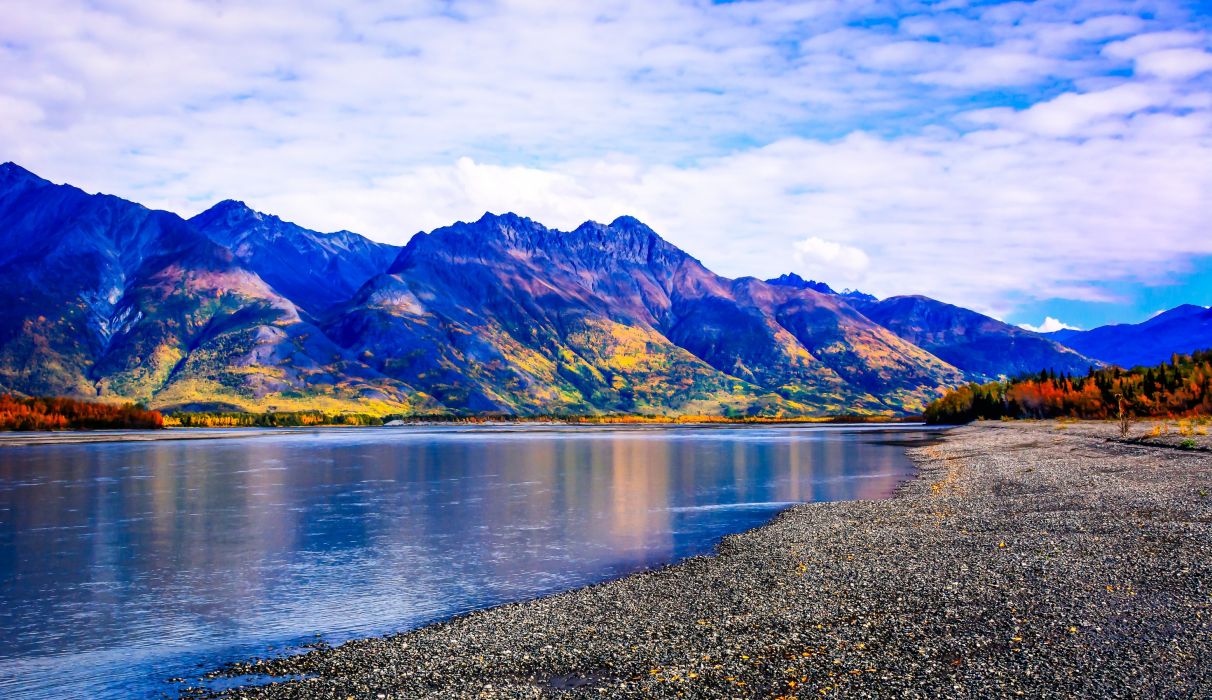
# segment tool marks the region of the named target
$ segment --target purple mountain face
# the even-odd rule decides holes
[[[1077,330],[1061,330],[1046,335],[1051,338],[1093,358],[1126,368],[1137,366],[1150,366],[1169,361],[1173,354],[1186,354],[1193,351],[1212,348],[1212,309],[1201,306],[1187,304],[1173,308],[1141,323],[1108,325],[1085,331]]]
[[[255,272],[276,290],[310,313],[318,315],[347,300],[370,278],[385,271],[399,252],[399,247],[375,242],[352,232],[319,233],[253,210],[240,201],[226,200],[190,219],[192,225],[215,242],[231,250],[244,265]]]
[[[1058,373],[1083,374],[1098,363],[1053,340],[973,311],[922,296],[898,296],[879,301],[854,301],[854,306],[868,317],[910,342],[959,368],[972,379],[984,381],[1002,376],[1011,377],[1048,369]]]
[[[884,300],[787,275],[770,281],[722,278],[630,216],[560,232],[514,214],[494,215],[416,235],[401,249],[345,232],[320,234],[227,200],[188,221],[123,200],[48,182],[14,165],[0,166],[0,279],[17,292],[0,314],[0,391],[142,400],[156,407],[313,408],[378,412],[443,411],[807,415],[851,412],[900,413],[917,411],[944,388],[964,381],[1049,368],[1083,372],[1092,362],[1047,339],[967,310],[917,296]]]
[[[589,222],[570,232],[555,231],[517,215],[486,215],[474,223],[461,223],[412,238],[387,273],[368,283],[327,329],[332,337],[391,376],[428,388],[443,403],[470,409],[526,412],[591,410],[700,413],[751,411],[794,413],[913,410],[942,386],[960,381],[961,373],[861,316],[840,299],[812,291],[773,286],[753,279],[730,280],[716,275],[634,218],[622,217],[607,225]]]

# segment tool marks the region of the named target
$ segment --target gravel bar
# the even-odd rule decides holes
[[[790,509],[764,527],[724,539],[715,555],[545,598],[481,611],[404,634],[359,640],[290,657],[232,664],[214,677],[265,674],[303,679],[226,690],[220,697],[271,698],[654,698],[844,697],[851,698],[1210,698],[1212,688],[1212,453],[1117,442],[1109,424],[984,423],[952,430],[941,443],[909,450],[921,471],[889,500],[807,504]]]

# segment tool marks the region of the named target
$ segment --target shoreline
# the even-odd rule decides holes
[[[1076,425],[1041,422],[963,426],[942,435],[942,443],[908,450],[919,471],[888,499],[795,505],[759,528],[724,538],[714,554],[568,592],[479,611],[398,635],[357,640],[292,656],[233,664],[207,677],[291,675],[299,679],[194,696],[262,698],[374,697],[816,697],[832,694],[859,697],[1190,697],[1212,694],[1212,495],[1212,459],[1206,454],[1114,441],[1107,423]]]
[[[99,443],[145,442],[239,438],[249,438],[275,434],[287,430],[298,430],[294,428],[165,428],[157,430],[102,430],[7,432],[0,432],[0,448]]]
[[[493,430],[520,428],[533,432],[556,428],[615,431],[634,430],[741,428],[765,429],[774,428],[864,428],[874,430],[942,430],[949,426],[928,426],[923,423],[901,422],[812,422],[802,421],[753,423],[748,422],[589,423],[532,421],[463,423],[434,421],[426,423],[409,423],[397,426],[315,425],[308,426],[250,427],[168,427],[156,430],[118,429],[47,431],[0,431],[0,448],[51,445],[249,438],[296,433],[309,433],[325,431],[383,431],[387,433],[417,429],[447,428],[473,431],[479,429]]]

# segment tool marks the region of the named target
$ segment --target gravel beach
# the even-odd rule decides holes
[[[302,675],[305,679],[226,691],[225,697],[271,698],[806,697],[891,698],[1212,698],[1212,453],[1117,442],[1111,423],[987,423],[951,430],[942,443],[910,450],[921,471],[889,500],[812,504],[794,507],[763,528],[727,538],[713,556],[542,599],[483,611],[401,635],[363,640],[280,659],[236,664],[222,674]]]

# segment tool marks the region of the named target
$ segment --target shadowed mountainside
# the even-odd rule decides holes
[[[319,233],[282,220],[278,217],[254,211],[241,202],[226,200],[188,220],[195,228],[220,245],[230,249],[244,265],[255,272],[278,292],[306,311],[318,315],[346,300],[371,277],[386,270],[399,252],[400,247],[374,242],[353,232]]]

